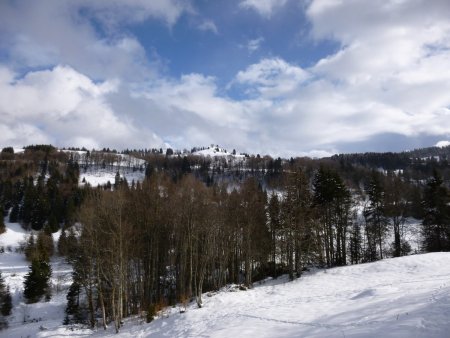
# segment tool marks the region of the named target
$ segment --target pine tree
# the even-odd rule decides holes
[[[450,199],[448,190],[443,184],[442,178],[438,172],[434,170],[433,177],[428,181],[426,190],[425,190],[423,203],[425,214],[422,224],[423,235],[424,239],[423,246],[426,251],[445,251],[450,250],[450,209],[449,205]]]
[[[325,248],[326,262],[328,266],[339,265],[345,265],[347,261],[347,250],[346,248],[348,228],[350,223],[352,202],[351,195],[338,173],[334,171],[321,166],[317,172],[313,183],[314,191],[314,205],[318,214],[318,217],[323,229],[323,240]]]
[[[9,222],[14,223],[18,222],[20,209],[19,204],[15,203],[13,206],[9,215]]]
[[[1,302],[1,306],[0,311],[3,316],[8,316],[11,314],[12,308],[12,299],[9,287],[8,285],[3,295]]]
[[[29,267],[30,271],[25,277],[24,286],[24,296],[28,303],[36,303],[44,296],[49,300],[50,292],[50,288],[51,266],[47,261],[43,260],[34,259]]]
[[[62,256],[66,256],[67,254],[67,245],[68,247],[66,231],[63,228],[61,231],[61,234],[58,240],[57,246],[58,250],[58,254]]]
[[[72,323],[81,323],[83,318],[81,309],[80,304],[80,297],[81,287],[79,283],[75,277],[75,274],[73,274],[74,280],[70,286],[66,297],[67,301],[67,305],[65,310],[66,316],[64,323],[66,325]]]
[[[6,230],[5,224],[4,221],[4,210],[3,205],[0,204],[0,234],[4,233]]]
[[[24,191],[23,202],[21,205],[19,214],[19,218],[27,227],[30,223],[32,218],[33,207],[35,203],[36,199],[36,192],[33,181],[33,177],[30,176],[28,179],[24,179]]]
[[[1,315],[5,317],[10,315],[11,314],[12,306],[12,300],[9,288],[9,286],[6,286],[2,275],[0,270],[0,311]],[[0,323],[4,321],[5,320],[0,320]]]
[[[352,264],[356,264],[360,263],[361,259],[362,245],[362,241],[363,241],[361,233],[361,227],[359,222],[355,221],[352,225],[350,233],[349,247],[350,255],[350,263]]]
[[[368,253],[366,258],[370,261],[373,261],[377,259],[383,259],[383,242],[387,231],[388,221],[385,215],[385,194],[379,175],[375,172],[373,172],[369,183],[366,189],[366,192],[368,196],[368,204],[364,211],[364,215],[366,222],[366,234],[368,243]],[[379,255],[377,255],[377,247],[378,245]]]

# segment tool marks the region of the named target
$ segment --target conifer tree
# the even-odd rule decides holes
[[[20,208],[18,203],[15,203],[13,206],[9,215],[9,222],[14,223],[18,222],[19,216]]]
[[[24,296],[28,303],[35,303],[39,301],[43,296],[46,296],[46,300],[50,299],[50,287],[51,267],[49,263],[45,260],[40,260],[35,257],[29,267],[30,271],[25,277],[24,286]]]
[[[10,291],[9,286],[7,286],[2,298],[2,302],[1,306],[0,311],[3,316],[8,316],[11,314],[12,308],[12,299]]]
[[[65,310],[66,314],[65,321],[64,319],[64,324],[77,323],[81,323],[83,318],[82,311],[80,304],[80,299],[81,287],[78,280],[76,278],[76,273],[73,274],[74,279],[72,283],[69,288],[66,299],[67,299],[67,305]]]
[[[65,229],[61,229],[61,234],[58,240],[57,246],[58,250],[58,254],[62,256],[66,256],[67,254],[67,237]]]
[[[9,286],[6,286],[2,275],[0,270],[0,311],[1,315],[5,317],[10,315],[11,314],[12,306],[12,300],[9,288]]]
[[[423,246],[426,251],[445,251],[450,250],[450,206],[449,208],[450,197],[447,189],[443,184],[442,176],[435,170],[433,173],[433,177],[428,181],[426,190],[425,190],[423,203],[425,214],[422,224],[423,235],[424,239]]]
[[[347,234],[351,216],[350,212],[352,203],[351,195],[338,173],[325,167],[321,166],[315,176],[313,184],[314,190],[314,205],[318,213],[318,217],[323,229],[323,239],[325,250],[326,262],[328,266],[337,265],[346,265],[347,251],[346,247],[347,241]]]
[[[368,196],[368,204],[364,211],[364,215],[366,222],[366,231],[368,250],[367,258],[369,261],[373,261],[377,259],[383,259],[383,242],[387,231],[388,221],[385,215],[385,194],[383,186],[379,176],[376,172],[372,172],[371,178],[367,187],[366,192]],[[376,250],[377,245],[379,254],[378,256]]]
[[[4,233],[6,230],[5,224],[4,221],[4,210],[3,205],[0,204],[0,234]]]

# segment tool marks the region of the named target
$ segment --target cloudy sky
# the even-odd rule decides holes
[[[319,156],[339,152],[372,151],[394,151],[432,145],[450,139],[450,2],[446,0],[125,0],[72,1],[64,0],[21,1],[3,0],[0,4],[0,145],[20,146],[39,143],[49,143],[59,146],[109,147],[118,149],[159,147],[167,144],[178,149],[215,144],[240,151],[286,156],[305,155]]]

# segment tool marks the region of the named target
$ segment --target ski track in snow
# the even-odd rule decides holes
[[[52,270],[53,296],[51,301],[25,305],[22,298],[23,278],[28,271],[28,263],[21,254],[14,251],[24,239],[27,232],[17,224],[7,223],[7,232],[0,236],[0,246],[10,246],[12,250],[0,254],[0,268],[12,292],[14,308],[13,313],[9,318],[10,328],[0,332],[0,337],[155,337],[376,337],[415,337],[448,338],[450,334],[450,253],[432,253],[385,260],[372,263],[326,269],[319,269],[308,272],[291,283],[284,277],[255,284],[253,290],[230,292],[231,287],[203,296],[204,306],[199,309],[192,303],[184,314],[179,313],[179,307],[173,307],[149,324],[145,324],[142,319],[136,317],[127,319],[120,333],[116,336],[112,323],[106,332],[102,329],[93,330],[63,326],[66,293],[70,282],[70,267],[60,258],[52,258]]]

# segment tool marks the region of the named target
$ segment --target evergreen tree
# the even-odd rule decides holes
[[[383,243],[387,231],[388,221],[385,215],[385,193],[379,176],[376,172],[372,172],[371,179],[366,189],[366,192],[368,196],[368,204],[364,211],[364,215],[366,222],[366,232],[368,249],[366,260],[373,261],[377,259],[383,259]],[[378,254],[377,254],[377,245],[378,247]]]
[[[67,305],[65,310],[66,314],[66,317],[64,321],[65,325],[72,323],[81,323],[83,318],[81,309],[80,304],[80,297],[81,289],[80,285],[78,281],[75,277],[75,274],[73,274],[74,278],[75,278],[69,288],[66,299],[67,299]]]
[[[33,181],[33,177],[30,176],[27,180],[24,180],[24,185],[25,189],[24,191],[23,202],[21,205],[19,215],[19,219],[28,227],[31,222],[32,218],[33,206],[35,205],[36,197],[36,192]]]
[[[347,256],[347,248],[346,250],[348,228],[350,224],[351,214],[350,212],[352,204],[351,194],[336,171],[331,170],[321,166],[315,176],[313,184],[314,190],[314,205],[318,213],[318,217],[323,229],[323,240],[325,248],[326,262],[328,266],[337,265],[345,265]]]
[[[117,171],[115,176],[114,185],[114,189],[118,189],[119,186],[121,182],[121,179],[119,171]]]
[[[1,315],[5,317],[10,315],[11,314],[12,306],[12,300],[9,288],[9,286],[6,286],[2,275],[0,270],[0,311]],[[4,321],[0,320],[0,323]]]
[[[15,203],[13,206],[9,215],[9,222],[14,223],[18,222],[20,209],[19,204]]]
[[[12,299],[10,291],[9,286],[7,286],[2,298],[1,303],[0,311],[3,316],[8,316],[11,314],[12,308]]]
[[[5,224],[4,221],[4,210],[3,205],[0,204],[0,234],[4,233],[6,230]]]
[[[435,251],[445,251],[450,250],[450,209],[449,205],[450,199],[448,190],[443,184],[442,178],[438,172],[434,170],[433,176],[428,182],[424,194],[423,207],[424,205],[425,216],[422,223],[423,238],[423,246],[425,250],[430,252]]]
[[[361,227],[359,222],[355,221],[352,225],[350,233],[349,247],[350,255],[350,263],[352,264],[356,264],[360,263],[361,259],[362,247],[362,243],[363,241],[361,233]]]
[[[29,267],[30,271],[25,277],[24,286],[24,296],[28,303],[35,303],[39,301],[45,295],[47,301],[50,297],[50,287],[51,267],[49,263],[45,260],[39,260],[35,258]]]
[[[58,254],[62,256],[66,256],[67,254],[67,247],[68,245],[67,241],[67,237],[65,229],[61,229],[61,234],[58,240],[57,246],[58,250]]]

